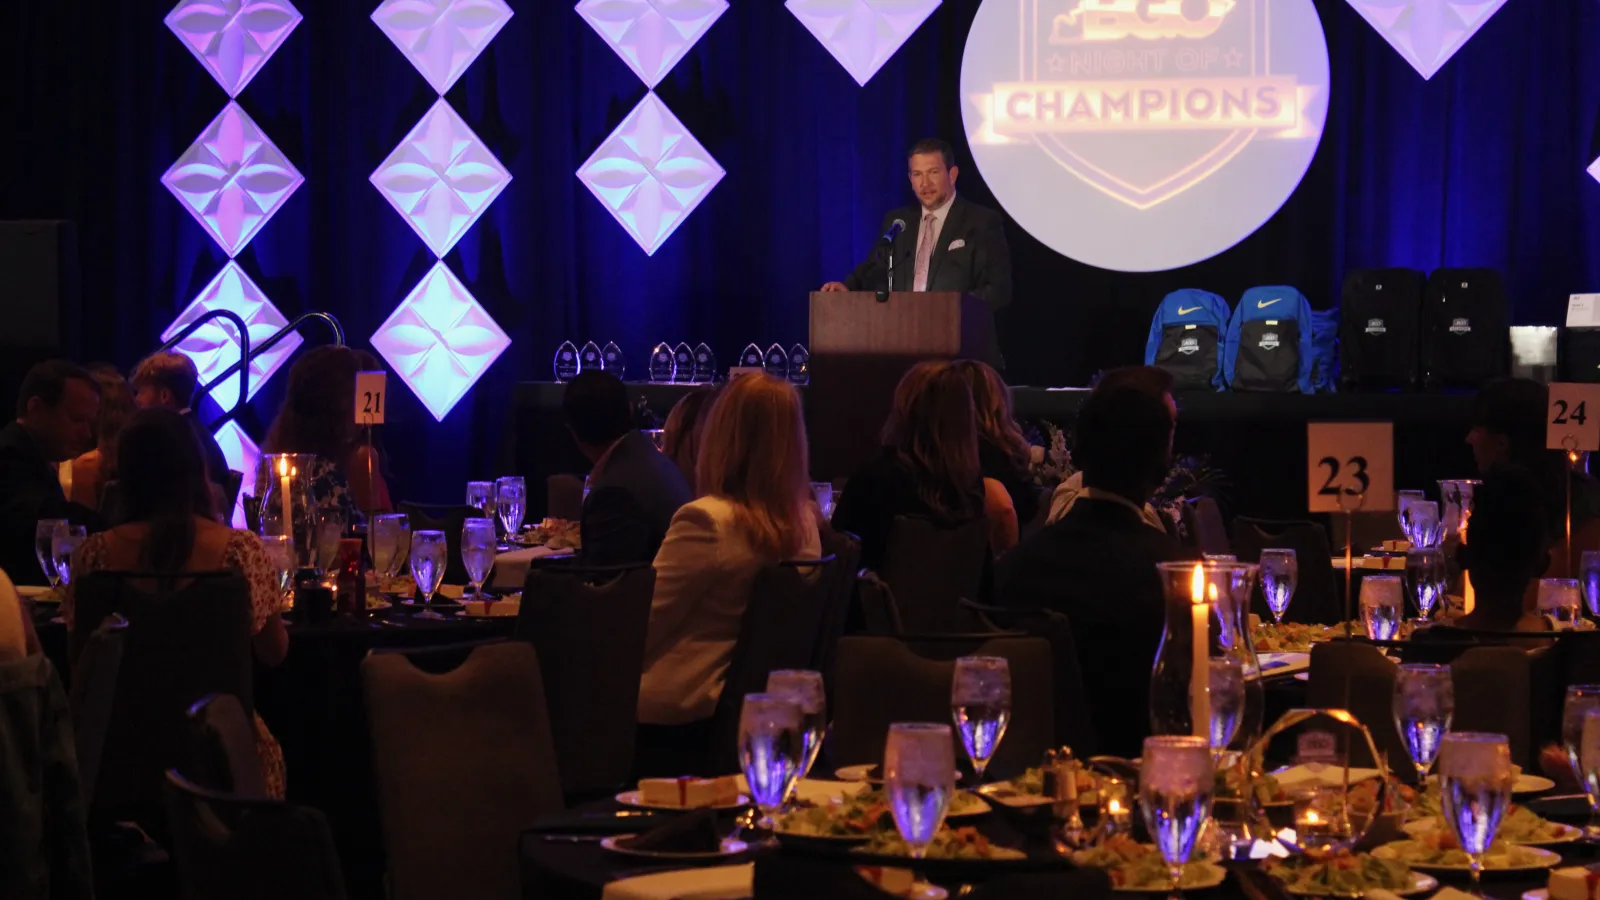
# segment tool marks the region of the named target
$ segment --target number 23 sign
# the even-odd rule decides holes
[[[1310,512],[1340,512],[1344,511],[1381,512],[1395,510],[1395,491],[1393,477],[1393,423],[1308,423],[1308,503]]]

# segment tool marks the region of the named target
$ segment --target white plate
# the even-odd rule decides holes
[[[1395,895],[1405,897],[1418,895],[1436,889],[1439,885],[1438,879],[1424,873],[1412,871],[1412,884],[1409,888],[1391,891]],[[1349,897],[1353,895],[1303,892],[1295,890],[1287,885],[1282,885],[1285,891],[1296,896],[1305,896],[1335,898]]]
[[[1555,783],[1552,779],[1526,773],[1522,773],[1517,776],[1513,786],[1513,795],[1523,795],[1543,792],[1555,788]],[[1437,775],[1429,775],[1429,785],[1436,783]]]
[[[1192,891],[1210,889],[1218,886],[1226,879],[1227,871],[1212,862],[1190,862],[1188,865],[1206,867],[1206,876],[1201,882],[1182,887],[1179,891]],[[1171,894],[1171,889],[1166,886],[1153,888],[1120,886],[1114,886],[1112,891],[1122,893]]]
[[[848,782],[862,782],[874,785],[880,785],[884,782],[882,776],[875,770],[879,768],[878,764],[862,764],[843,767],[836,769],[834,775],[838,780]],[[964,777],[958,769],[955,773],[955,780],[959,783]]]
[[[1285,790],[1291,790],[1299,785],[1314,784],[1326,786],[1334,786],[1344,784],[1344,767],[1333,765],[1323,765],[1314,770],[1310,766],[1298,765],[1290,767],[1281,768],[1271,773]],[[1353,784],[1365,780],[1379,777],[1383,773],[1378,769],[1354,767],[1349,770],[1349,782]]]
[[[1310,654],[1302,652],[1260,652],[1258,656],[1262,676],[1266,678],[1287,676],[1293,673],[1307,671],[1310,663]]]
[[[731,838],[723,839],[721,850],[714,852],[694,852],[690,853],[633,849],[619,845],[618,841],[637,836],[630,833],[603,838],[599,843],[602,848],[621,855],[650,859],[691,861],[721,859],[738,855],[748,850],[747,843]]]
[[[731,810],[747,806],[752,802],[746,794],[740,794],[735,804],[710,807],[683,807],[666,805],[648,804],[641,801],[639,792],[635,790],[622,793],[615,796],[616,802],[625,806],[644,809],[671,811],[691,811],[702,808],[709,808],[717,810]]]
[[[1549,840],[1534,842],[1511,842],[1522,846],[1543,847],[1562,845],[1576,842],[1582,838],[1584,833],[1582,829],[1560,823],[1550,823],[1562,830],[1560,836]],[[1413,837],[1418,837],[1435,831],[1443,825],[1438,817],[1405,823],[1401,829]]]
[[[1036,794],[1018,792],[1010,782],[999,782],[984,785],[976,789],[976,793],[989,800],[1007,807],[1025,809],[1052,805],[1056,802],[1051,798]]]
[[[1554,852],[1534,847],[1522,847],[1525,851],[1536,856],[1539,861],[1530,865],[1515,867],[1486,867],[1482,870],[1487,873],[1518,872],[1535,872],[1552,868],[1560,864],[1562,856]],[[1464,864],[1456,865],[1438,865],[1405,861],[1408,866],[1415,870],[1429,872],[1466,873],[1470,872],[1470,867]],[[1372,852],[1374,856],[1387,859],[1398,859],[1398,855],[1390,843],[1375,848]]]

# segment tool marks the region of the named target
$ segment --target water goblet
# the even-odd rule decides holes
[[[87,538],[86,527],[68,524],[64,527],[56,530],[52,536],[51,551],[52,561],[61,585],[68,585],[71,581],[71,556]]]
[[[981,783],[986,768],[1004,736],[1011,714],[1011,680],[1008,661],[1001,657],[968,656],[956,660],[952,682],[952,715],[964,748],[974,769],[977,781]]]
[[[1206,738],[1187,735],[1159,735],[1145,738],[1140,773],[1140,803],[1147,829],[1168,867],[1172,885],[1172,896],[1178,896],[1184,869],[1212,813],[1215,780],[1213,758]]]
[[[1460,847],[1468,855],[1473,893],[1480,893],[1483,858],[1492,844],[1503,816],[1511,803],[1512,789],[1515,779],[1506,735],[1477,732],[1455,732],[1444,735],[1440,745],[1438,759],[1442,815]]]
[[[1576,579],[1553,578],[1545,578],[1538,581],[1537,602],[1540,613],[1548,618],[1552,625],[1552,630],[1571,630],[1578,627],[1582,624],[1579,584]]]
[[[484,517],[493,519],[495,515],[495,483],[491,481],[468,481],[466,488],[466,495],[465,504],[478,510]]]
[[[811,484],[812,493],[818,505],[823,521],[831,520],[835,504],[833,484],[829,482],[816,482]]]
[[[37,521],[35,535],[35,552],[42,571],[53,589],[61,582],[53,557],[53,550],[55,535],[69,526],[68,519],[44,519]]]
[[[1585,829],[1585,837],[1592,842],[1600,841],[1600,777],[1584,770],[1581,757],[1584,721],[1589,712],[1600,708],[1600,684],[1570,685],[1566,691],[1563,710],[1562,731],[1563,746],[1572,770],[1588,796],[1591,812],[1590,819]]]
[[[774,694],[759,693],[745,695],[740,715],[738,741],[740,765],[749,785],[751,798],[762,814],[758,829],[770,834],[774,816],[792,792],[801,772],[804,754],[803,715],[800,706],[787,697]]]
[[[1397,730],[1417,771],[1417,784],[1423,784],[1438,754],[1441,740],[1450,729],[1454,710],[1453,677],[1448,666],[1436,664],[1403,664],[1398,669],[1393,700],[1393,715]]]
[[[1419,621],[1428,621],[1445,596],[1447,581],[1447,573],[1443,551],[1436,548],[1414,549],[1407,552],[1405,579],[1409,593],[1420,615]]]
[[[1583,551],[1581,558],[1581,583],[1585,602],[1589,615],[1593,618],[1600,619],[1600,550]]]
[[[486,518],[466,518],[463,523],[461,546],[462,561],[467,574],[473,599],[482,600],[482,588],[494,564],[497,543],[494,520]]]
[[[410,533],[409,516],[403,513],[377,515],[372,518],[370,532],[373,571],[385,579],[392,579],[398,574],[408,555]]]
[[[799,706],[802,714],[803,747],[804,751],[799,778],[807,777],[819,754],[827,727],[826,704],[823,678],[820,672],[805,670],[776,670],[769,673],[766,685],[766,693],[787,699]]]
[[[1396,638],[1404,611],[1401,577],[1396,575],[1369,575],[1362,579],[1360,590],[1360,607],[1362,619],[1369,639],[1377,641],[1390,641]]]
[[[914,859],[921,859],[942,825],[955,789],[954,752],[950,726],[936,723],[895,723],[890,725],[884,760],[885,790],[897,829]]]
[[[1443,527],[1438,503],[1430,501],[1414,500],[1408,506],[1407,513],[1412,529],[1412,547],[1426,549],[1439,547],[1443,539]]]
[[[345,516],[342,510],[334,509],[317,509],[314,514],[314,554],[313,567],[325,572],[334,568],[339,558],[339,542],[344,536],[346,528]]]
[[[1415,546],[1412,523],[1409,513],[1409,505],[1414,502],[1422,502],[1426,500],[1426,492],[1419,490],[1401,490],[1396,492],[1396,506],[1397,516],[1404,538]]]
[[[287,600],[291,593],[293,575],[296,569],[295,550],[292,537],[283,534],[261,536],[261,541],[265,549],[267,559],[272,566],[278,591],[280,595],[280,606]]]
[[[421,599],[419,618],[440,619],[445,618],[432,608],[434,596],[439,588],[447,563],[447,538],[441,530],[419,530],[411,534],[410,561],[411,572]]]
[[[1297,587],[1298,577],[1298,563],[1295,549],[1265,549],[1261,551],[1259,562],[1262,591],[1276,623],[1280,625]]]
[[[496,480],[495,485],[496,510],[508,540],[513,539],[520,533],[525,514],[526,502],[526,489],[524,479],[520,477],[503,477]]]
[[[1209,674],[1210,712],[1209,737],[1214,760],[1219,764],[1238,732],[1246,711],[1246,675],[1243,661],[1236,657],[1216,657],[1208,660]]]
[[[1579,735],[1577,756],[1574,766],[1580,781],[1591,799],[1591,809],[1594,809],[1595,785],[1600,785],[1600,707],[1590,707],[1583,711],[1581,727],[1575,729]],[[1590,823],[1585,830],[1586,840],[1593,842],[1597,837],[1593,814]]]

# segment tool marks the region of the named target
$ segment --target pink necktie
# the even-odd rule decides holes
[[[935,216],[931,213],[927,213],[922,222],[915,264],[913,291],[926,291],[932,252],[935,239],[933,232],[936,226]]]

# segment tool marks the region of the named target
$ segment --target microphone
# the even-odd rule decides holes
[[[881,243],[888,245],[893,243],[906,227],[906,222],[902,219],[897,218],[892,223],[888,230],[881,238]]]

